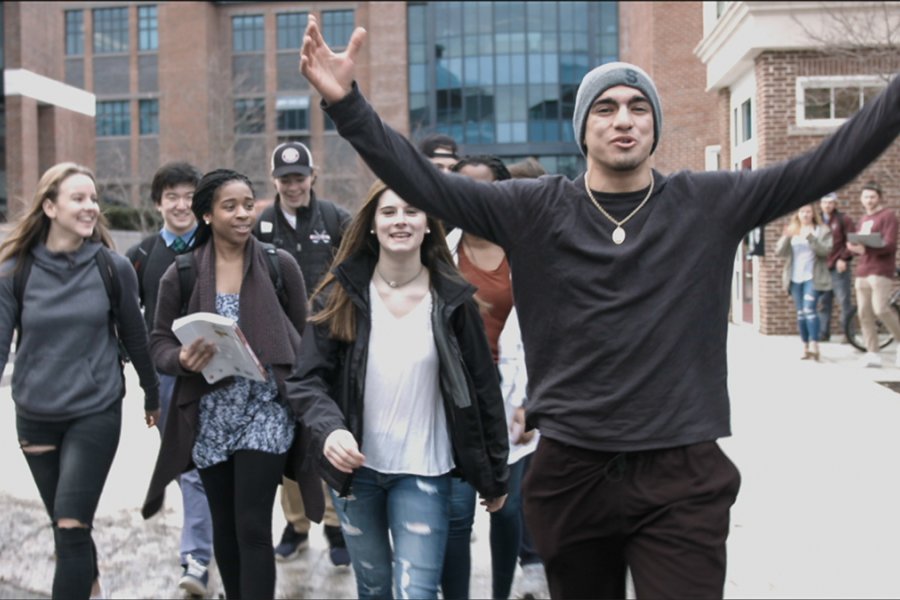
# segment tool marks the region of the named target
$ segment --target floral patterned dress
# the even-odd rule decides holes
[[[192,458],[198,468],[207,468],[225,461],[237,450],[253,450],[277,454],[287,453],[292,443],[294,435],[294,420],[291,410],[279,400],[276,381],[270,365],[265,365],[268,376],[266,382],[259,382],[236,376],[229,385],[219,388],[200,397],[199,430],[193,449]],[[216,294],[216,312],[220,315],[239,320],[239,294]]]

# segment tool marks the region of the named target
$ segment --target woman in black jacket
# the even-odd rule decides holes
[[[356,576],[359,598],[393,596],[398,597],[436,598],[447,535],[451,471],[467,479],[479,492],[488,511],[501,509],[506,494],[508,445],[504,407],[479,311],[473,298],[474,290],[455,270],[440,224],[406,202],[377,181],[345,234],[333,268],[312,297],[316,311],[308,323],[296,369],[285,385],[312,439],[308,458],[317,457],[322,476],[330,484]]]

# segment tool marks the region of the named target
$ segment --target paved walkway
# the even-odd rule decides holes
[[[745,327],[731,327],[729,346],[734,437],[722,441],[722,445],[744,475],[741,493],[732,513],[726,597],[736,598],[836,597],[900,597],[900,486],[896,475],[900,449],[900,396],[877,381],[900,381],[900,368],[864,369],[857,366],[858,354],[850,346],[835,343],[823,344],[821,364],[798,361],[800,342],[794,337],[762,336]],[[170,485],[165,511],[147,522],[138,513],[158,446],[158,435],[143,427],[140,393],[133,370],[127,369],[129,395],[125,400],[123,438],[96,516],[96,536],[104,582],[114,598],[175,598],[178,574],[177,544],[181,519],[178,487]],[[5,415],[0,420],[0,461],[3,471],[0,487],[0,598],[41,598],[49,595],[53,569],[52,535],[32,480],[17,445],[7,379],[0,386]],[[320,526],[311,531],[311,548],[296,561],[278,565],[278,598],[355,598],[352,570],[331,566]],[[472,597],[489,597],[490,585],[487,519],[479,512],[473,549]],[[279,536],[283,520],[276,506],[272,538]],[[893,366],[894,346],[882,355]]]

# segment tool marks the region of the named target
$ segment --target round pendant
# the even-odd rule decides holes
[[[615,244],[619,245],[623,243],[625,239],[626,234],[624,230],[621,226],[617,226],[615,230],[613,231],[612,236],[612,240]]]

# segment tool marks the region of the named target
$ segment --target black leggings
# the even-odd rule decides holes
[[[98,574],[96,551],[91,534],[91,527],[98,502],[118,446],[121,426],[121,402],[117,402],[102,412],[64,421],[38,421],[17,415],[17,432],[24,455],[48,514],[53,522],[56,559],[52,598],[89,598],[92,583]],[[87,527],[58,528],[60,519],[75,519]],[[51,446],[52,450],[33,453],[23,451],[30,446]]]
[[[216,561],[228,599],[275,598],[275,564],[272,546],[272,517],[274,498],[285,467],[286,454],[274,454],[258,451],[242,450],[234,453],[227,461],[198,471],[208,498],[213,524],[213,542]]]

